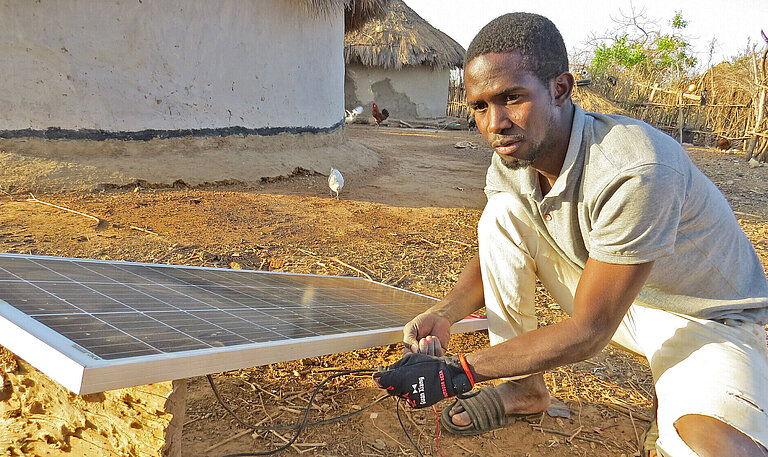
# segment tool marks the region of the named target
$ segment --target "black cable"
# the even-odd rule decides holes
[[[257,431],[276,431],[295,430],[300,424],[285,425],[283,426],[260,426],[248,424],[241,420],[236,415],[228,406],[221,396],[210,375],[207,375],[209,383],[211,386],[215,396],[221,405],[238,423],[247,428]],[[390,397],[387,393],[377,398],[371,403],[360,409],[354,410],[349,413],[327,419],[314,422],[310,422],[305,425],[306,428],[329,424],[343,420],[363,412],[369,409],[373,406]]]
[[[400,409],[400,403],[402,399],[401,397],[397,397],[396,408],[396,412],[398,420],[405,435],[408,439],[413,447],[419,455],[421,457],[425,457],[421,451],[408,432],[401,418]]]
[[[286,443],[280,447],[271,451],[230,454],[223,457],[246,457],[272,455],[288,448],[297,440],[305,428],[309,426],[325,424],[346,418],[364,411],[388,396],[383,396],[367,406],[366,407],[338,417],[314,423],[308,423],[308,419],[311,407],[319,391],[326,383],[335,378],[355,373],[373,373],[377,370],[371,369],[354,369],[340,372],[329,376],[322,381],[315,389],[308,403],[301,423],[297,425],[285,427],[265,427],[249,424],[238,417],[222,399],[212,379],[211,375],[206,375],[208,380],[217,399],[222,406],[238,423],[247,428],[260,431],[271,430],[297,429],[295,435]]]

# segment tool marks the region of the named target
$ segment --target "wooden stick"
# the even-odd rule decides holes
[[[378,426],[375,422],[373,418],[371,418],[371,422],[373,426],[393,441],[399,445],[399,446],[403,447],[405,446],[385,431]]]
[[[273,430],[269,430],[269,433],[270,432],[282,440],[284,441],[282,442],[288,443],[290,440],[277,433],[277,432]],[[298,443],[293,443],[295,444],[291,444],[291,446],[294,450],[300,454],[302,454],[306,451],[302,451],[298,446]]]
[[[542,432],[554,434],[566,437],[571,439],[572,435],[571,434],[552,429],[541,427],[535,424],[529,424],[535,429],[542,431]],[[602,441],[578,435],[574,435],[573,434],[573,438],[602,445],[606,445]]]
[[[640,435],[638,434],[637,429],[631,410],[629,412],[629,416],[634,432],[636,438],[636,442],[638,447],[638,450],[642,453],[643,448],[643,444],[640,439]]]
[[[234,435],[218,442],[212,445],[203,451],[203,454],[207,455],[211,451],[223,445],[235,440],[252,432],[252,430],[248,429],[237,433]]]
[[[453,444],[466,452],[471,455],[477,455],[476,453],[461,445],[457,442],[454,442]]]
[[[572,442],[573,439],[577,437],[582,430],[583,428],[583,426],[579,426],[567,439],[566,441],[570,442],[568,443]]]
[[[194,419],[191,419],[185,422],[184,421],[183,427],[185,427],[191,424],[201,420],[205,418],[205,416],[201,416]]]
[[[174,254],[190,248],[196,247],[196,245],[186,245],[182,246],[176,247],[172,249],[165,254],[157,258],[153,259],[153,262],[159,262],[165,259]]]
[[[160,236],[161,235],[157,233],[150,230],[141,228],[136,226],[131,226],[128,228],[135,230],[158,236]]]
[[[260,391],[269,395],[278,400],[281,400],[281,398],[277,395],[273,393],[266,390],[257,384],[252,384],[252,386],[253,386]]]
[[[634,418],[648,422],[653,422],[652,418],[645,415],[636,411],[632,411],[626,407],[614,404],[608,403],[603,404],[609,408],[622,413],[629,415],[630,411]]]
[[[81,212],[65,207],[42,201],[38,199],[30,192],[30,198],[26,199],[27,202],[39,203],[40,204],[52,207],[69,212],[94,220],[99,225],[106,223],[106,221],[98,217]]]
[[[455,240],[450,239],[446,239],[445,241],[450,242],[468,247],[475,247],[474,245],[470,245],[470,244]]]
[[[301,248],[295,248],[301,252],[314,257],[317,257],[317,254],[313,253],[313,252],[305,250]]]
[[[373,281],[372,277],[363,271],[348,264],[340,260],[336,257],[331,257],[330,260],[340,264],[341,265],[351,269],[366,277],[367,279]]]

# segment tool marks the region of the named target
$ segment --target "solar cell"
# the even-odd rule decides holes
[[[75,393],[88,393],[181,378],[398,342],[403,324],[435,302],[433,298],[359,278],[121,262],[9,254],[0,254],[0,343]],[[486,328],[483,320],[466,320],[456,324],[455,332]]]

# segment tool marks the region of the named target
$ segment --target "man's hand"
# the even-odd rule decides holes
[[[419,315],[404,326],[404,342],[407,348],[413,353],[420,353],[437,356],[442,356],[446,349],[450,338],[450,330],[451,322],[444,317],[432,312],[427,312]]]
[[[381,369],[372,376],[378,387],[385,388],[390,395],[402,397],[414,408],[422,408],[430,406],[441,400],[470,391],[474,384],[473,377],[463,355],[451,357],[437,357],[419,353],[405,355],[401,360],[388,367]]]

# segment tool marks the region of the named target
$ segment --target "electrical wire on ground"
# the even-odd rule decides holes
[[[295,430],[294,436],[287,442],[278,448],[270,451],[238,453],[226,455],[222,457],[245,457],[273,455],[286,449],[292,445],[306,428],[331,423],[349,418],[365,411],[376,404],[387,398],[397,398],[396,411],[398,420],[407,438],[420,457],[425,457],[407,431],[401,418],[399,405],[401,398],[385,394],[377,398],[372,402],[364,407],[346,414],[315,422],[309,422],[308,418],[314,401],[321,388],[332,379],[356,373],[375,373],[375,369],[353,369],[339,372],[326,377],[315,389],[307,404],[302,420],[299,424],[283,426],[259,426],[250,424],[238,417],[222,398],[215,384],[211,375],[206,375],[208,381],[218,402],[237,423],[246,428],[258,431]]]
[[[400,403],[402,398],[398,397],[396,404],[396,412],[398,421],[405,434],[409,441],[420,457],[424,457],[423,453],[420,450],[410,435],[407,431],[401,417],[400,412]]]

